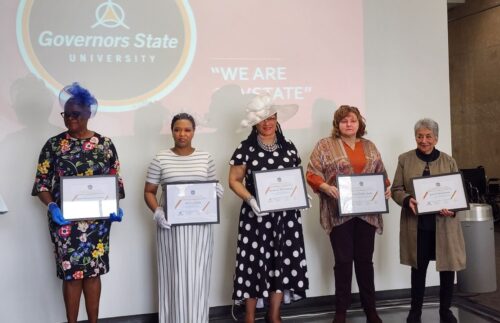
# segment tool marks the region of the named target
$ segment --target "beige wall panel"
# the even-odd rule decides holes
[[[500,32],[500,1],[473,1],[474,5],[469,5],[469,10],[462,18],[458,18],[449,22],[450,87],[453,155],[456,159],[460,168],[472,168],[483,164],[489,177],[500,177]],[[471,12],[471,7],[478,9],[477,13]],[[491,6],[492,2],[497,2],[497,6]]]

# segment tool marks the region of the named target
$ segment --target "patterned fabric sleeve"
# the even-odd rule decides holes
[[[323,178],[323,177],[317,175],[309,171],[307,171],[306,174],[306,178],[307,182],[311,188],[312,188],[314,193],[319,193],[321,184],[322,184],[325,182]]]
[[[311,154],[309,162],[307,167],[306,178],[308,183],[315,193],[319,193],[319,186],[324,182],[326,182],[323,172],[323,167],[321,161],[321,156],[322,152],[320,147],[321,141],[319,141],[316,145]]]
[[[320,140],[316,145],[311,154],[309,164],[308,162],[307,171],[318,176],[323,177],[323,167],[321,162],[322,158],[321,156],[322,154],[322,150],[320,146],[321,142]]]
[[[229,164],[235,166],[246,165],[246,161],[248,158],[246,151],[248,150],[244,148],[244,141],[243,143],[242,141],[233,154],[230,160]]]
[[[48,140],[41,150],[38,161],[34,184],[32,189],[31,196],[37,196],[41,192],[47,191],[50,192],[52,191],[52,186],[54,175],[53,154],[52,145],[50,140]]]
[[[110,167],[109,174],[118,176],[119,192],[120,199],[121,199],[125,198],[125,194],[123,180],[120,174],[120,163],[119,161],[117,152],[115,147],[111,140],[111,139],[108,138],[110,144],[109,148],[111,152],[111,155],[109,161]]]

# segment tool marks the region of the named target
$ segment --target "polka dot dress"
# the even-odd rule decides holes
[[[305,291],[308,287],[307,269],[304,246],[300,210],[289,210],[281,212],[276,212],[260,217],[254,215],[250,206],[243,202],[240,211],[240,218],[238,232],[236,264],[232,299],[237,300],[243,300],[247,298],[264,298],[269,297],[271,292],[282,292],[289,290],[301,297],[305,297]],[[252,172],[258,170],[277,169],[297,166],[301,163],[295,147],[291,142],[289,149],[279,148],[273,152],[269,152],[262,149],[257,145],[253,145],[244,140],[232,155],[230,165],[246,165],[245,184],[248,191],[255,196],[255,192]]]

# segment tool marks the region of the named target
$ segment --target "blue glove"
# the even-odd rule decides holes
[[[48,209],[51,214],[52,220],[59,225],[67,225],[71,223],[70,221],[65,220],[59,207],[55,202],[52,202],[48,204]]]
[[[118,208],[118,215],[115,213],[114,212],[110,214],[109,219],[110,222],[121,222],[123,217],[123,210],[120,208]]]

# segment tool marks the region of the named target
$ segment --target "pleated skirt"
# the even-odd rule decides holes
[[[165,323],[199,323],[208,322],[209,316],[209,296],[211,269],[213,250],[213,225],[208,224],[192,225],[176,226],[168,230],[157,228],[157,248],[159,295],[159,323]]]

